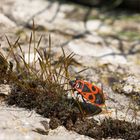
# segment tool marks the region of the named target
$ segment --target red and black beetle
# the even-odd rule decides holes
[[[83,114],[83,110],[86,114],[96,115],[94,114],[99,114],[102,110],[102,108],[100,107],[105,106],[106,108],[105,101],[105,97],[103,91],[104,90],[102,90],[98,87],[94,85],[90,82],[88,82],[84,80],[79,79],[79,78],[75,80],[70,80],[70,79],[65,77],[66,76],[62,76],[64,77],[67,79],[68,79],[69,83],[72,88],[73,91],[77,91],[77,95],[80,94],[84,102],[76,102],[80,105],[78,105],[80,108],[80,110]]]
[[[69,83],[73,89],[73,90],[78,92],[78,94],[80,94],[85,102],[85,100],[87,101],[94,105],[99,107],[100,106],[106,105],[105,104],[105,98],[102,90],[96,86],[89,82],[82,80],[76,80],[78,79],[69,81]]]

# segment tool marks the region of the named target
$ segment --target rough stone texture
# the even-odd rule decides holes
[[[49,126],[47,126],[44,129],[44,126],[40,123],[43,121],[45,121],[47,125],[47,123],[49,120],[49,119],[41,117],[41,116],[37,114],[33,111],[28,111],[24,109],[15,107],[8,107],[4,104],[2,105],[1,103],[0,110],[0,123],[1,121],[0,130],[0,139],[3,140],[18,140],[22,139],[27,140],[35,140],[33,139],[42,140],[50,139],[53,140],[65,140],[66,138],[69,140],[91,140],[91,138],[84,136],[78,134],[74,132],[70,132],[63,127],[58,127],[58,128],[54,130],[50,130],[48,135],[43,135],[35,131],[38,130],[46,131],[46,132],[49,130]],[[48,127],[48,129],[46,130],[47,127]]]
[[[3,95],[1,94],[8,95],[9,94],[11,90],[9,85],[5,84],[0,84],[0,94]]]
[[[8,28],[12,28],[16,26],[17,25],[6,16],[4,14],[0,13],[0,24],[1,30],[7,29]]]
[[[91,20],[87,21],[86,25],[88,30],[91,32],[94,31],[101,33],[99,32],[108,34],[110,33],[113,33],[111,27],[108,26],[104,24],[99,20]]]
[[[2,11],[12,19],[15,21],[17,22],[15,23],[21,24],[28,21],[32,18],[35,16],[33,15],[35,15],[43,10],[47,7],[49,3],[47,2],[44,1],[46,0],[41,1],[37,0],[33,1],[27,0],[23,1],[17,0],[13,2],[10,3],[12,4],[7,4],[7,3],[2,6]]]
[[[104,55],[112,53],[112,49],[104,46],[98,45],[99,44],[95,45],[89,44],[80,40],[76,40],[74,41],[69,43],[68,45],[70,50],[76,54],[82,56],[87,56],[100,57]],[[100,51],[103,49],[105,51]]]
[[[41,139],[45,139],[45,137],[40,135],[40,134],[33,132],[34,129],[39,128],[44,130],[43,126],[41,125],[40,121],[47,121],[47,119],[43,118],[34,112],[27,111],[23,109],[21,109],[14,107],[6,107],[5,105],[1,105],[0,108],[0,118],[1,122],[0,129],[1,133],[0,134],[0,139],[3,140],[9,140],[11,139],[18,140],[22,138],[23,139],[36,139],[34,138]]]
[[[140,92],[140,80],[134,76],[131,76],[127,77],[122,80],[126,81],[124,83],[123,90],[126,94],[130,94],[131,93],[132,94],[134,92]]]

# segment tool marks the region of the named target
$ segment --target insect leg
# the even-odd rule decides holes
[[[85,115],[82,108],[80,103],[79,100],[78,94],[79,94],[81,93],[77,93],[76,101],[80,112],[81,112],[82,117],[85,118]]]
[[[82,95],[82,101],[83,99],[84,103],[87,103],[84,98]]]
[[[103,110],[101,108],[93,104],[89,103],[85,100],[83,96],[82,95],[83,103],[82,101],[81,105],[84,111],[87,115],[94,115],[98,114]]]

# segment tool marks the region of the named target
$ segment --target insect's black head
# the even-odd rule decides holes
[[[75,86],[75,80],[72,80],[68,83],[73,87]]]

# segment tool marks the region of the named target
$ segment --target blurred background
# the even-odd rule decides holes
[[[75,72],[85,67],[90,67],[98,71],[86,72],[85,78],[97,82],[103,80],[104,82],[109,81],[109,86],[115,81],[122,80],[117,78],[116,76],[114,81],[114,77],[118,71],[122,75],[132,74],[139,78],[140,72],[139,70],[140,66],[140,21],[140,0],[23,0],[25,1],[17,0],[0,0],[0,35],[1,49],[5,54],[8,46],[5,40],[5,35],[7,35],[12,43],[20,36],[20,41],[26,54],[28,50],[27,45],[29,41],[30,37],[30,33],[32,30],[33,19],[35,23],[36,35],[36,40],[39,40],[40,35],[47,36],[51,33],[52,43],[52,47],[53,53],[58,59],[62,53],[61,47],[63,47],[67,54],[72,52],[76,54],[74,58],[74,63],[75,67],[70,68]],[[41,46],[42,49],[48,47],[48,37],[42,39]],[[112,79],[111,82],[108,80]],[[100,72],[100,68],[102,69]]]
[[[70,1],[76,2],[82,4],[84,4],[88,6],[103,6],[118,7],[124,7],[129,9],[129,8],[133,9],[132,8],[136,10],[139,10],[140,6],[140,2],[139,0],[68,0]],[[69,1],[67,0],[62,0],[66,2]]]
[[[82,67],[93,67],[97,69],[99,68],[99,66],[111,64],[115,72],[117,67],[122,67],[122,71],[123,71],[129,68],[129,72],[130,72],[138,76],[139,72],[140,58],[139,52],[140,54],[140,12],[139,14],[140,6],[140,0],[26,0],[22,1],[18,0],[0,0],[0,35],[1,49],[5,51],[7,47],[5,39],[5,34],[9,37],[12,43],[20,35],[20,42],[23,46],[24,51],[27,52],[27,45],[29,41],[29,35],[32,29],[32,24],[34,19],[35,24],[36,34],[36,39],[38,39],[40,35],[46,36],[46,35],[51,34],[52,40],[52,46],[54,55],[58,57],[62,54],[61,47],[63,47],[67,53],[74,52],[76,55],[74,59],[79,62],[76,64],[82,64]],[[43,39],[41,46],[41,48],[46,48],[48,43],[48,39]],[[98,82],[100,75],[96,74],[98,78],[88,76],[92,79]],[[80,69],[79,65],[74,69]]]

